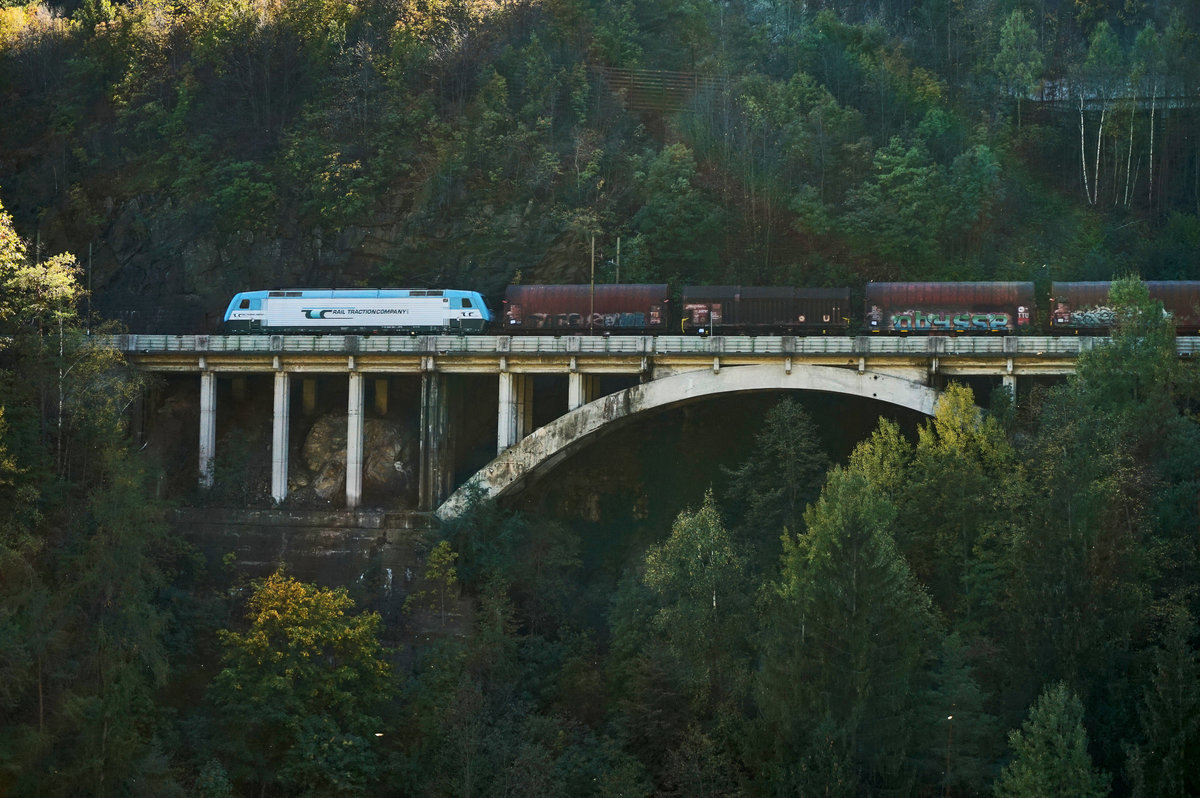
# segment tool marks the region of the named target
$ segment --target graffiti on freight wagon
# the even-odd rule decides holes
[[[1052,313],[1052,324],[1083,328],[1099,328],[1112,326],[1116,321],[1116,311],[1114,307],[1108,306],[1096,306],[1088,308],[1074,309],[1070,308],[1060,301]]]
[[[916,311],[901,312],[890,315],[890,329],[898,331],[930,332],[943,331],[965,331],[1008,330],[1015,329],[1010,314],[1004,312],[982,313],[935,311],[928,312]],[[1027,324],[1029,319],[1027,308],[1018,308],[1018,325]]]

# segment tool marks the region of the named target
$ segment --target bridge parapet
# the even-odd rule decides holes
[[[1073,357],[1109,339],[1080,336],[818,336],[808,337],[786,336],[450,336],[266,335],[134,335],[98,336],[97,341],[125,352],[147,354],[181,352],[235,353],[426,354],[505,354],[544,355],[549,354],[660,355],[783,354],[806,355],[960,355],[1031,355],[1049,357]],[[1190,355],[1200,351],[1200,338],[1179,338],[1179,354]]]

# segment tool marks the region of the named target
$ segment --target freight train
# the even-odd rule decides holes
[[[235,333],[356,333],[467,334],[471,333],[554,334],[735,334],[844,335],[855,332],[898,334],[1009,334],[1040,331],[1032,282],[893,282],[866,284],[862,317],[851,317],[850,289],[740,286],[685,286],[676,309],[666,284],[514,285],[507,288],[500,313],[493,315],[479,292],[447,289],[345,289],[253,291],[236,294],[224,314],[225,330]],[[1053,333],[1104,334],[1110,330],[1114,316],[1108,301],[1109,283],[1053,283],[1048,327]],[[1148,282],[1149,293],[1175,318],[1179,334],[1200,334],[1200,282]]]

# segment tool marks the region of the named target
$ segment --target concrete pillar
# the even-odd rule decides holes
[[[504,371],[499,374],[498,425],[497,452],[501,452],[520,441],[532,428],[533,392],[531,376]]]
[[[596,380],[595,376],[577,372],[571,372],[568,376],[568,412],[592,401],[595,397],[595,388]]]
[[[1017,390],[1017,377],[1013,374],[1004,374],[1002,377],[1002,385],[1009,389],[1012,397],[1015,402]]]
[[[421,422],[419,492],[419,507],[423,510],[433,510],[449,495],[453,474],[453,449],[449,420],[449,393],[447,389],[447,377],[437,372],[427,371],[421,375]]]
[[[303,411],[306,415],[310,415],[314,413],[316,408],[317,392],[317,383],[316,378],[308,377],[302,379],[302,395]]]
[[[374,386],[374,406],[376,414],[382,416],[387,415],[388,407],[388,399],[389,379],[386,377],[375,379]]]
[[[517,426],[515,442],[519,442],[533,430],[533,375],[519,375],[515,381],[515,390],[517,409]]]
[[[199,483],[201,488],[210,488],[213,483],[213,461],[215,454],[216,422],[216,374],[211,371],[202,371],[201,376],[199,449]]]
[[[346,481],[346,507],[352,509],[358,507],[362,499],[364,410],[364,385],[362,373],[352,370],[349,374],[349,394],[347,412]]]
[[[286,498],[288,489],[288,461],[290,409],[290,378],[287,372],[280,370],[275,372],[274,385],[274,408],[272,438],[272,497],[276,503],[281,502]]]
[[[513,395],[515,375],[510,372],[503,371],[499,373],[498,401],[497,440],[497,453],[501,453],[515,443],[516,431],[516,408]]]

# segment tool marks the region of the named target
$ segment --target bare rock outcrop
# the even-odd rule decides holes
[[[396,499],[399,506],[409,504],[416,488],[417,462],[420,444],[414,433],[399,422],[387,419],[369,418],[364,421],[364,448],[363,485],[364,493]],[[303,444],[303,462],[309,473],[306,487],[320,500],[334,500],[344,492],[346,469],[347,415],[334,413],[324,416],[313,425]]]

